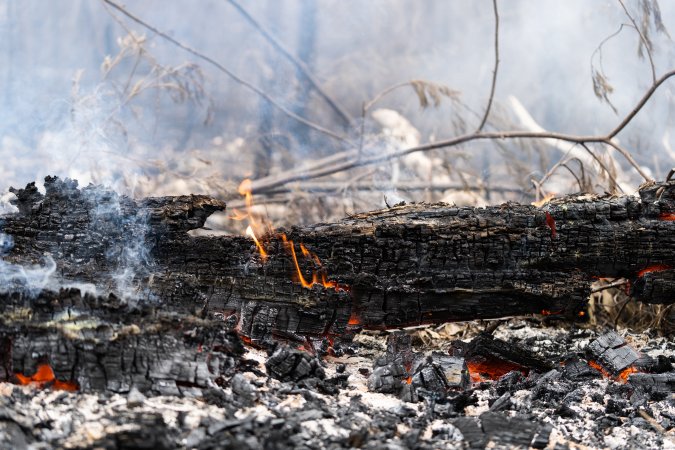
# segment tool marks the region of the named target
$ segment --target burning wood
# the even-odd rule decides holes
[[[641,190],[641,197],[552,200],[543,208],[510,204],[486,209],[459,208],[446,205],[409,205],[350,217],[340,222],[276,231],[259,216],[253,219],[265,232],[257,232],[249,221],[252,236],[190,237],[186,231],[201,227],[210,213],[224,209],[224,203],[201,195],[132,200],[94,186],[78,190],[76,183],[49,178],[44,196],[32,185],[16,191],[18,212],[4,217],[2,233],[9,237],[2,261],[6,282],[0,292],[0,377],[27,386],[13,389],[77,389],[79,395],[128,395],[130,412],[139,407],[149,423],[188,439],[178,420],[163,417],[152,396],[199,397],[228,411],[212,412],[191,439],[207,447],[209,442],[263,442],[279,421],[331,423],[345,445],[384,437],[341,428],[342,410],[361,411],[372,420],[367,427],[383,434],[387,414],[374,406],[385,397],[399,405],[420,401],[426,412],[413,418],[403,405],[397,418],[426,433],[408,438],[414,441],[485,443],[544,446],[551,440],[547,416],[555,408],[557,420],[591,420],[599,407],[618,417],[640,413],[630,402],[652,405],[657,425],[668,429],[668,389],[673,386],[671,362],[636,352],[617,333],[597,336],[585,347],[559,336],[551,338],[550,350],[531,349],[532,342],[518,342],[515,329],[504,335],[477,334],[470,342],[455,341],[434,349],[416,348],[409,332],[390,333],[384,354],[368,359],[365,347],[349,338],[360,329],[383,329],[453,320],[548,312],[550,317],[579,318],[594,277],[630,277],[632,294],[640,300],[672,302],[675,260],[668,246],[675,232],[670,221],[661,220],[662,209],[671,209],[672,187],[668,183],[657,206],[649,202],[653,186]],[[292,393],[301,391],[308,413],[294,406],[254,430],[239,418],[254,407],[273,411],[278,402],[293,402]],[[607,405],[591,392],[625,386]],[[522,409],[537,412],[521,423],[509,414]],[[268,354],[242,346],[241,340],[270,350]],[[135,432],[122,438],[137,441],[143,433]],[[360,368],[350,358],[367,358]]]

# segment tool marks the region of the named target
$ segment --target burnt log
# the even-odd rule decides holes
[[[143,375],[154,388],[170,373],[202,373],[212,350],[237,347],[224,332],[235,328],[241,336],[259,343],[276,338],[299,342],[340,337],[360,328],[379,329],[537,313],[577,316],[588,299],[591,281],[600,277],[624,277],[630,280],[630,293],[641,302],[672,303],[675,298],[675,182],[645,185],[637,196],[611,197],[578,196],[556,200],[541,208],[511,203],[487,208],[458,207],[445,204],[412,204],[351,216],[338,222],[281,230],[260,238],[268,256],[262,259],[253,241],[245,236],[191,236],[188,231],[202,227],[210,213],[226,209],[224,203],[206,196],[191,195],[134,200],[98,186],[78,187],[75,181],[47,177],[43,195],[32,182],[24,189],[14,190],[18,212],[0,217],[0,348],[9,348],[0,359],[6,377],[17,371],[32,373],[41,357],[50,360],[58,379],[78,379],[83,364],[91,366],[87,375],[92,388],[136,385]],[[300,284],[289,241],[302,244],[318,258],[299,258],[300,271],[307,280],[324,275],[328,283],[305,288]],[[160,366],[169,356],[196,363],[189,367]],[[179,384],[188,387],[204,385],[208,381],[187,374]],[[109,360],[102,356],[113,349]],[[197,352],[206,345],[204,356]]]

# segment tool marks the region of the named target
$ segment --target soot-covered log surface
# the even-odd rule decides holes
[[[202,388],[238,363],[239,342],[227,333],[232,330],[260,343],[274,337],[319,347],[358,328],[388,328],[439,322],[546,312],[573,315],[584,305],[593,278],[623,276],[632,280],[632,294],[643,301],[673,302],[675,257],[674,183],[655,185],[642,189],[639,197],[565,199],[542,208],[512,204],[480,209],[443,205],[412,205],[352,216],[339,222],[285,230],[287,237],[306,246],[320,258],[329,280],[337,281],[346,289],[304,288],[297,282],[291,254],[280,233],[263,238],[269,257],[263,262],[250,238],[238,236],[191,237],[186,231],[202,227],[209,214],[225,208],[225,204],[209,197],[196,195],[133,200],[94,185],[80,189],[75,181],[46,178],[44,195],[32,184],[16,192],[18,213],[3,216],[0,234],[0,349],[0,378],[10,378],[15,371],[31,375],[43,361],[52,365],[57,381],[79,380],[80,388],[127,390],[134,385],[160,392],[182,392]],[[318,268],[310,258],[299,259],[307,280]]]

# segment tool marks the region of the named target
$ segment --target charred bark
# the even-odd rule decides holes
[[[111,386],[110,372],[125,373],[119,386],[137,384],[136,374],[154,380],[148,373],[171,353],[186,361],[184,351],[195,355],[200,343],[222,348],[227,338],[218,333],[231,326],[251,340],[263,341],[275,337],[292,340],[341,336],[360,327],[385,328],[536,313],[576,316],[587,300],[591,282],[598,277],[625,277],[631,280],[630,293],[642,302],[673,303],[675,287],[675,182],[643,186],[638,197],[569,197],[538,208],[510,203],[488,208],[457,207],[445,204],[414,204],[351,216],[338,222],[283,230],[288,239],[303,244],[321,260],[322,268],[311,258],[299,258],[305,279],[312,279],[312,273],[323,273],[342,288],[325,288],[319,283],[308,289],[300,286],[288,244],[277,233],[262,238],[269,257],[263,261],[250,238],[235,236],[191,237],[186,231],[202,227],[209,214],[225,208],[224,202],[198,195],[133,200],[95,186],[79,189],[75,181],[46,178],[44,196],[33,184],[16,191],[18,212],[1,218],[5,254],[1,264],[0,344],[10,348],[13,356],[1,358],[5,372],[29,371],[35,355],[45,353],[54,364],[55,355],[66,355],[55,369],[58,378],[75,379],[85,359],[108,352],[116,362],[92,361],[90,366],[115,367],[92,379],[92,387]],[[66,322],[89,320],[86,333]],[[103,351],[80,350],[77,345],[103,345]],[[123,329],[135,326],[140,330],[131,338],[124,337]],[[148,365],[138,364],[139,357],[154,361]],[[188,377],[184,385],[200,383]]]

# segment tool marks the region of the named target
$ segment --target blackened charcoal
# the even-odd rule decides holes
[[[646,393],[651,398],[661,398],[668,395],[672,395],[675,391],[675,372],[666,372],[668,373],[657,374],[635,373],[630,375],[628,379],[629,384],[635,389],[639,389]]]
[[[311,377],[316,377],[322,379],[326,376],[317,359],[304,352],[289,347],[285,345],[278,345],[272,354],[265,363],[269,375],[281,381],[296,381]]]
[[[462,417],[453,421],[452,424],[459,429],[463,436],[465,441],[471,449],[481,449],[485,448],[485,437],[483,431],[480,426],[477,419],[468,417]]]
[[[624,339],[615,332],[610,331],[590,343],[587,349],[588,356],[599,363],[612,374],[617,375],[629,367],[636,363],[639,358],[637,352],[627,345]]]
[[[538,426],[537,424],[526,419],[514,418],[509,418],[502,413],[486,412],[480,416],[481,425],[488,442],[494,442],[500,447],[514,446],[519,447],[529,447],[535,436]]]
[[[602,374],[598,370],[588,365],[588,363],[578,358],[574,358],[566,361],[564,366],[563,375],[567,380],[576,381],[602,377]]]
[[[519,371],[512,371],[507,373],[501,377],[495,382],[494,387],[497,394],[501,395],[507,392],[513,392],[521,388],[521,387],[525,381],[523,374]]]
[[[410,384],[404,383],[401,388],[399,395],[399,398],[403,401],[411,403],[416,403],[420,400],[416,389]]]
[[[413,362],[414,356],[412,349],[412,337],[408,334],[402,331],[396,331],[389,334],[387,338],[387,345],[386,354],[389,360],[398,362],[404,366],[410,368]]]
[[[532,441],[530,446],[536,449],[544,449],[548,444],[553,427],[551,424],[547,423],[540,426],[537,430],[535,436]]]
[[[407,376],[407,373],[401,364],[396,362],[392,362],[383,366],[376,367],[368,378],[368,387],[370,391],[385,393],[398,393],[402,386],[403,378]]]
[[[412,385],[417,389],[423,389],[444,396],[452,389],[465,389],[469,383],[469,376],[467,367],[463,358],[458,358],[437,353],[434,353],[424,361],[418,364],[415,369],[412,378]]]
[[[114,431],[106,433],[105,437],[93,443],[92,448],[134,449],[163,450],[168,450],[174,448],[172,437],[168,427],[159,413],[142,413],[138,414],[132,414],[118,416],[119,423],[125,425],[117,427]]]
[[[627,400],[621,399],[609,398],[607,402],[606,409],[606,413],[615,415],[619,417],[627,417],[632,413],[632,408]]]
[[[237,374],[232,377],[230,384],[233,392],[234,393],[239,396],[242,401],[246,403],[250,403],[255,397],[256,390],[254,386],[241,374]]]
[[[655,359],[646,354],[642,354],[639,358],[634,365],[642,372],[655,373],[663,373],[673,371],[673,366],[671,362],[667,357],[663,355],[658,355]]]
[[[548,371],[553,367],[551,362],[542,359],[530,351],[517,345],[495,338],[489,334],[482,333],[463,346],[454,347],[457,356],[463,356],[468,360],[476,356],[482,356],[489,359],[498,359],[528,369],[533,369],[542,372]]]
[[[433,352],[431,356],[433,363],[440,367],[451,390],[452,389],[466,389],[469,385],[470,381],[470,377],[467,365],[463,358],[458,358],[437,352]]]
[[[493,412],[504,411],[510,409],[512,405],[511,398],[511,394],[507,392],[500,397],[495,400],[491,405],[489,410]]]

